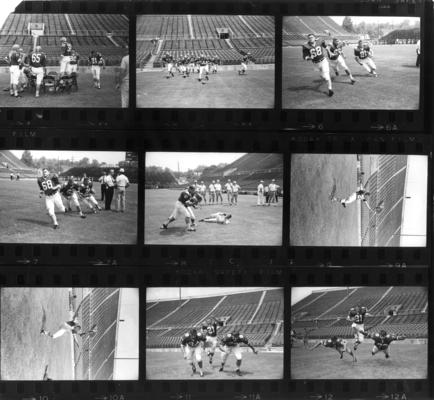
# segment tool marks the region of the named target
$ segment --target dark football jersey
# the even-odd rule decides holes
[[[307,43],[303,45],[303,58],[306,59],[306,57],[310,57],[314,63],[318,63],[324,60],[325,58],[325,49],[323,44],[320,45],[316,44],[312,45],[309,43]]]
[[[33,52],[29,54],[28,59],[28,64],[32,67],[38,68],[47,66],[46,65],[46,56],[44,53],[40,52]]]
[[[163,57],[162,60],[163,62],[168,63],[173,63],[173,57],[171,55],[167,55]]]
[[[192,198],[192,195],[187,191],[182,191],[178,199],[183,205]]]
[[[395,340],[397,340],[397,338],[395,335],[391,335],[389,334],[384,337],[380,336],[380,333],[376,333],[370,337],[373,339],[376,347],[381,350],[383,350],[387,349],[391,342]]]
[[[88,59],[90,64],[93,66],[101,65],[100,64],[101,60],[102,62],[102,58],[101,54],[97,53],[96,54],[90,55]]]
[[[43,177],[38,178],[37,182],[39,187],[41,191],[43,191],[46,196],[50,196],[55,194],[58,190],[58,188],[54,188],[59,185],[59,181],[57,175],[52,175],[54,176],[48,176],[47,178]]]
[[[94,192],[92,188],[93,186],[92,182],[89,182],[87,185],[83,184],[80,187],[80,192],[84,197],[88,197],[95,193]]]
[[[365,59],[369,57],[370,55],[370,47],[368,46],[367,48],[363,47],[362,48],[358,47],[355,48],[354,52],[355,56],[359,58],[360,59]]]
[[[68,197],[72,195],[74,191],[78,191],[80,190],[80,186],[76,183],[75,182],[71,184],[68,181],[60,190],[60,192],[67,197]]]
[[[231,334],[228,334],[221,340],[222,344],[226,346],[231,347],[235,346],[241,343],[248,344],[248,340],[243,335],[235,336]]]
[[[214,322],[212,324],[208,325],[206,325],[206,324],[202,326],[202,330],[205,331],[207,336],[216,337],[217,335],[217,327],[219,326],[223,326],[223,324],[220,320],[218,323]]]
[[[339,56],[343,54],[343,48],[342,43],[340,43],[336,46],[333,44],[331,44],[328,48],[329,51],[328,52],[330,60],[337,60]]]
[[[200,66],[204,66],[206,65],[208,61],[206,57],[200,57],[198,60],[198,62]]]
[[[205,342],[206,340],[205,336],[200,332],[198,332],[196,336],[192,336],[190,333],[186,333],[183,337],[181,343],[184,346],[195,347],[199,346],[201,342]]]
[[[64,56],[70,56],[72,51],[72,44],[67,42],[66,42],[61,45],[61,54]]]
[[[365,319],[366,314],[366,310],[360,311],[362,310],[357,311],[356,309],[356,311],[352,313],[350,311],[350,316],[356,324],[363,324]]]
[[[78,56],[80,55],[74,54],[70,56],[70,62],[68,62],[72,65],[76,65],[77,64],[80,57]]]
[[[22,61],[20,54],[21,53],[19,53],[15,51],[11,51],[9,54],[9,63],[11,66],[16,65],[20,65]]]

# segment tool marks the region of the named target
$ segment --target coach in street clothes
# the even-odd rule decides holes
[[[119,173],[116,178],[116,211],[119,212],[124,212],[125,210],[125,200],[126,190],[129,186],[129,182],[128,178],[124,175],[124,170],[122,167],[119,171]]]
[[[105,171],[103,171],[103,175],[99,178],[99,182],[101,183],[101,201],[104,201],[105,197],[106,186],[105,179],[106,175],[107,177],[107,172]]]
[[[127,55],[122,58],[120,66],[118,80],[116,87],[121,90],[121,102],[122,108],[128,108],[129,104],[129,55]]]
[[[107,176],[106,174],[104,181],[106,185],[105,194],[105,210],[111,210],[111,205],[114,194],[115,180],[114,175],[114,171],[112,168]]]

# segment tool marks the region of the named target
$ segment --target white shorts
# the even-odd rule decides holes
[[[167,71],[170,72],[171,72],[173,67],[173,63],[168,63],[167,66]]]
[[[364,336],[361,332],[365,331],[364,330],[364,324],[360,324],[354,323],[350,326],[354,329],[355,333],[354,334],[355,339],[359,341],[359,342],[363,342],[364,340]]]
[[[123,80],[120,87],[121,93],[121,102],[122,108],[128,108],[129,104],[129,80]]]
[[[44,71],[43,67],[32,67],[31,69],[32,73],[36,76],[36,84],[39,85],[41,84],[44,76]]]
[[[186,218],[195,219],[195,216],[191,208],[192,207],[186,207],[179,201],[175,202],[175,207],[170,217],[175,219],[181,216]]]
[[[70,74],[74,72],[75,73],[77,73],[78,68],[78,64],[68,64],[67,69],[67,73]]]
[[[245,63],[241,63],[241,67],[243,70],[247,70],[247,64]]]
[[[185,354],[188,361],[193,361],[194,359],[198,362],[202,361],[202,354],[201,356],[202,350],[202,348],[199,344],[197,347],[193,347],[187,346],[185,349]]]
[[[78,198],[77,192],[74,191],[72,194],[72,195],[67,198],[70,204],[71,202],[77,207],[79,207],[80,206]]]
[[[14,85],[18,85],[20,77],[20,70],[18,65],[12,65],[9,70],[10,74],[10,84]]]
[[[343,55],[339,55],[339,57],[335,60],[329,60],[331,66],[336,70],[340,67],[344,70],[348,70],[348,67],[345,60],[342,56]]]
[[[204,65],[202,66],[200,66],[199,69],[199,74],[201,75],[206,72],[206,66]]]
[[[65,208],[60,195],[57,191],[54,195],[48,196],[45,197],[45,203],[47,211],[49,215],[54,215],[55,213],[55,208],[58,208],[60,211],[65,212]]]
[[[211,348],[212,352],[214,352],[217,346],[218,342],[217,336],[206,336],[206,346],[210,348]]]
[[[376,66],[372,58],[368,57],[360,61],[361,63],[367,66],[371,69],[376,69]]]
[[[320,76],[324,79],[326,80],[330,80],[330,75],[329,64],[327,60],[328,59],[324,59],[318,63],[314,63],[314,66],[316,70],[320,72]]]
[[[70,60],[70,56],[63,56],[60,61],[60,73],[61,75],[67,72],[67,70]]]
[[[94,79],[100,80],[100,75],[101,67],[97,65],[92,65],[91,67],[91,71]]]
[[[226,346],[223,347],[224,352],[222,352],[222,358],[226,359],[230,354],[234,354],[237,360],[241,360],[242,358],[242,353],[241,349],[239,345],[235,345],[237,346],[230,346],[232,347]]]

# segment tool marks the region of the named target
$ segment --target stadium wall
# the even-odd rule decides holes
[[[268,353],[279,353],[279,354],[284,352],[284,347],[282,346],[280,347],[273,347],[269,348],[261,347],[256,347],[257,350],[261,352]],[[162,352],[179,352],[180,354],[180,347],[176,347],[174,348],[146,348],[146,351],[149,352],[161,353]],[[251,352],[251,350],[247,347],[242,347],[240,348],[243,353],[246,352]],[[220,354],[222,352],[217,348],[215,352]]]
[[[275,66],[275,64],[249,64],[247,67],[247,71],[252,70],[274,70]],[[218,65],[218,71],[233,71],[237,72],[240,68],[240,64],[236,64],[234,65]],[[137,71],[144,72],[154,72],[157,70],[166,71],[166,68],[161,67],[159,68],[149,68],[143,67],[141,68],[137,68]]]

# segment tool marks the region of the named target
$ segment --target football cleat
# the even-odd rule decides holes
[[[389,354],[385,354],[385,358],[389,358],[390,357]]]
[[[236,374],[239,376],[242,376],[242,374],[240,370],[236,370]]]
[[[57,225],[56,223],[53,227],[53,229],[58,229],[59,227],[58,223]]]
[[[196,368],[193,364],[192,366],[192,369],[193,373],[196,373]]]
[[[168,229],[168,225],[164,223],[160,226],[160,229]]]
[[[335,71],[336,76],[339,76],[339,72],[337,71]]]
[[[355,79],[351,79],[351,83],[353,86],[356,81]]]
[[[344,208],[346,208],[346,204],[345,203],[341,203]]]
[[[187,231],[192,232],[196,231],[197,230],[193,227],[189,227],[187,230]]]
[[[86,215],[82,214],[81,213],[80,218],[85,219],[86,217]]]
[[[203,377],[204,375],[203,371],[200,371],[200,376]]]
[[[333,90],[329,89],[328,94],[329,97],[332,97],[334,93]]]
[[[219,370],[219,372],[223,372],[223,368],[222,366]]]

